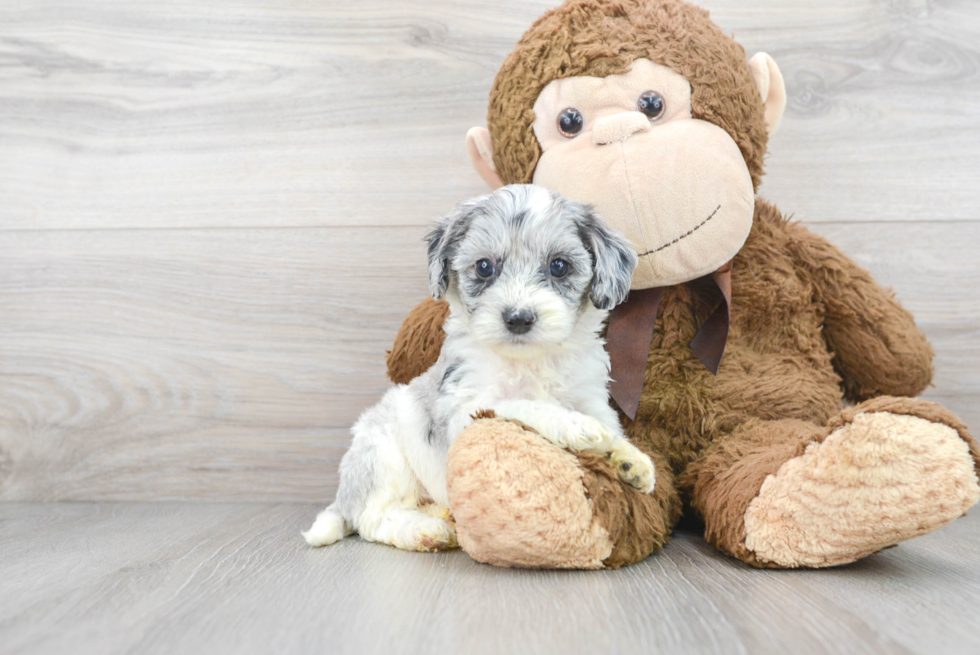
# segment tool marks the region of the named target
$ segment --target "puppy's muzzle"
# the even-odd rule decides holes
[[[508,331],[514,334],[524,334],[530,331],[535,321],[535,315],[530,309],[522,309],[520,310],[506,310],[503,315],[503,319]]]

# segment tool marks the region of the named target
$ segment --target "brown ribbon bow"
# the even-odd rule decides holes
[[[609,353],[611,362],[611,375],[610,394],[620,408],[632,421],[635,417],[643,385],[653,331],[656,321],[664,287],[631,291],[627,300],[612,310],[609,318],[606,340],[606,348]],[[731,305],[731,276],[732,264],[729,262],[710,275],[723,294],[723,300],[700,328],[690,343],[691,350],[703,365],[713,373],[717,373],[727,340],[730,325]]]

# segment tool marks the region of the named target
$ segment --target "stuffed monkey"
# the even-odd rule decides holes
[[[649,496],[630,490],[601,455],[560,451],[521,426],[485,415],[466,428],[449,452],[449,493],[460,544],[474,559],[504,566],[587,568],[616,567],[638,561],[661,547],[684,510],[703,520],[705,537],[723,552],[758,567],[822,567],[845,564],[953,521],[980,499],[980,448],[962,423],[942,406],[914,399],[932,380],[932,350],[907,310],[838,249],[756,197],[769,137],[778,126],[787,99],[779,68],[764,52],[747,61],[744,50],[709,20],[707,12],[680,0],[571,0],[534,22],[502,65],[491,91],[487,128],[474,128],[467,136],[467,149],[478,172],[492,186],[534,182],[594,206],[607,221],[629,237],[640,258],[629,301],[611,314],[607,337],[612,361],[612,393],[628,436],[657,462],[656,488]],[[407,317],[388,359],[391,380],[404,383],[436,361],[447,305],[427,299]]]

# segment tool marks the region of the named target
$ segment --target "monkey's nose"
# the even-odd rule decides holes
[[[650,121],[647,116],[639,112],[624,112],[603,117],[595,121],[592,130],[592,140],[597,145],[603,145],[624,140],[638,132],[650,130]]]
[[[508,310],[504,312],[504,321],[509,331],[514,334],[526,334],[531,328],[535,320],[535,315],[530,309],[522,309],[520,310]]]

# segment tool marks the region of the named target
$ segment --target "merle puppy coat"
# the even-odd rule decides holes
[[[617,414],[608,403],[609,360],[599,333],[609,310],[626,298],[637,259],[632,247],[620,234],[607,228],[591,208],[534,185],[514,185],[460,204],[427,235],[430,284],[433,298],[446,298],[452,308],[445,324],[446,339],[436,364],[408,384],[395,386],[353,425],[353,441],[340,466],[340,484],[335,502],[322,512],[304,536],[311,545],[328,545],[357,530],[363,538],[412,550],[433,550],[457,545],[446,490],[446,456],[451,443],[480,410],[491,410],[499,417],[513,419],[532,427],[545,439],[561,447],[606,453],[624,481],[642,492],[651,492],[655,482],[652,460],[625,440]]]

